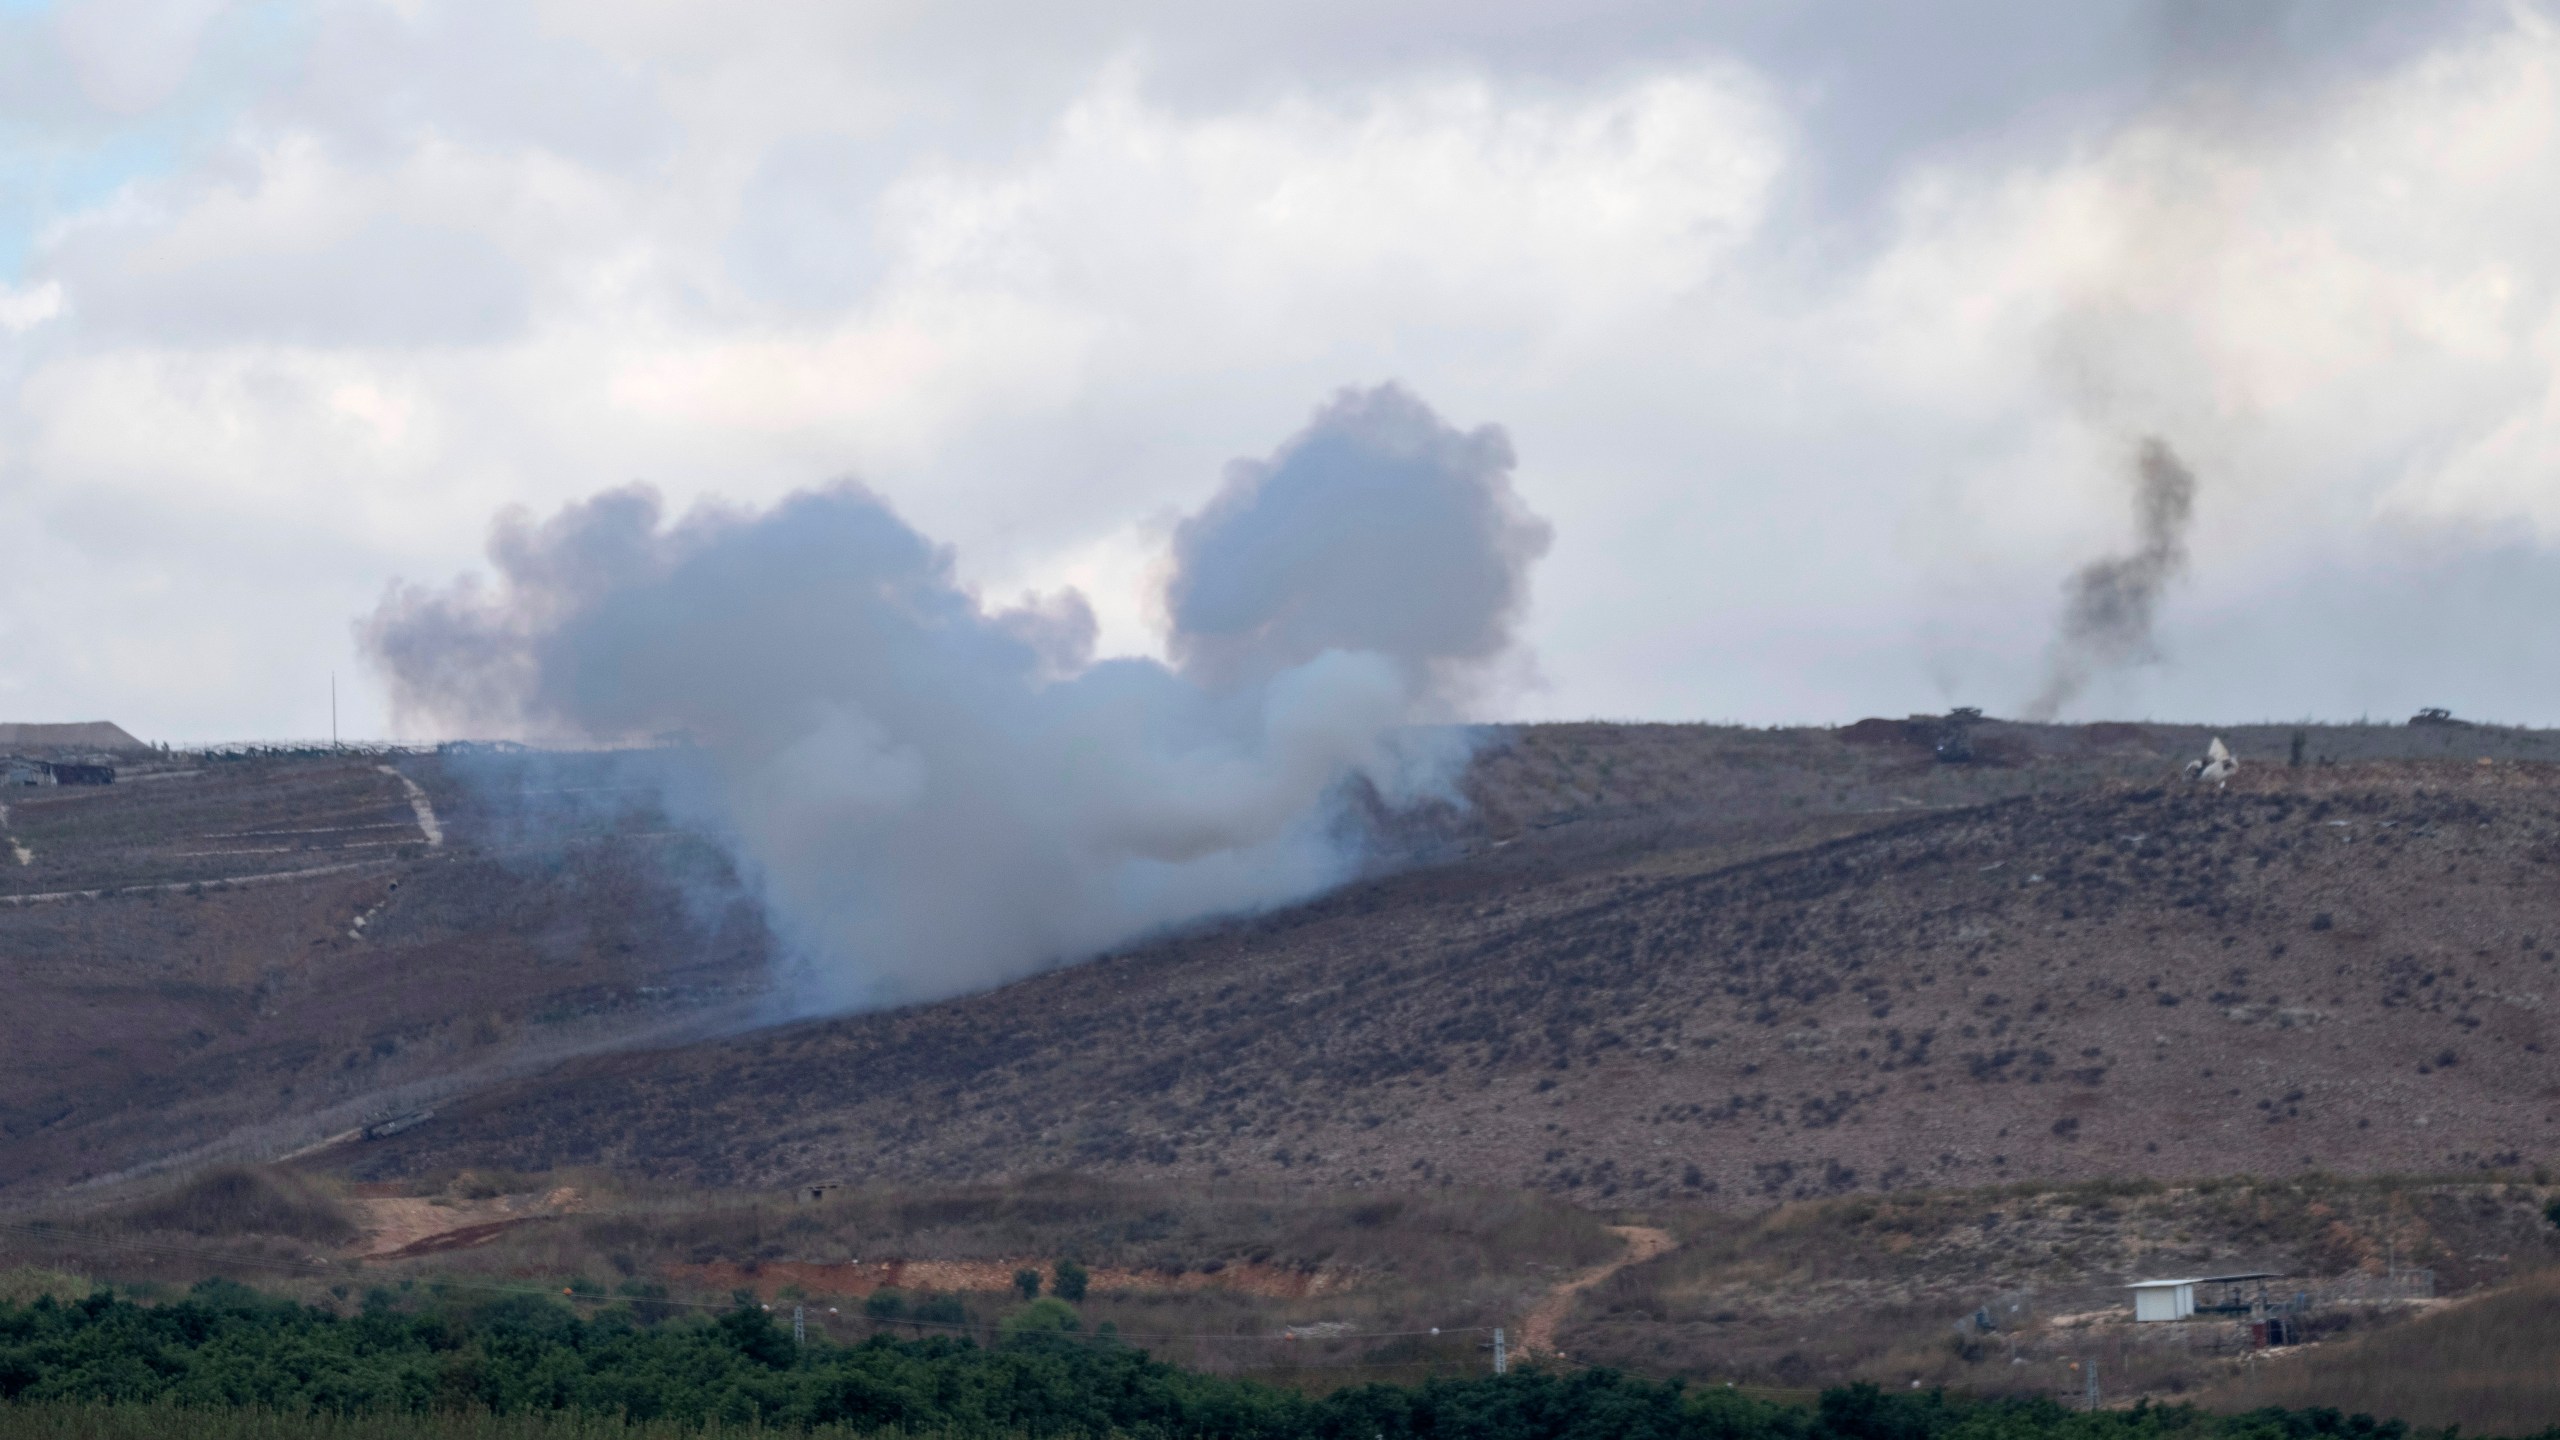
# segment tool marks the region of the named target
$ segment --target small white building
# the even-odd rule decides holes
[[[2137,1322],[2175,1321],[2189,1318],[2195,1314],[2195,1287],[2201,1281],[2197,1278],[2173,1278],[2136,1281],[2126,1287],[2133,1292],[2134,1317]]]

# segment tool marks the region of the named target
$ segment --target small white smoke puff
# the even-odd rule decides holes
[[[679,733],[697,743],[714,777],[708,806],[802,961],[807,1004],[835,1008],[928,999],[1002,982],[1181,921],[1293,900],[1340,881],[1357,861],[1338,824],[1345,782],[1364,775],[1392,805],[1447,791],[1467,751],[1451,732],[1408,728],[1447,715],[1460,688],[1507,648],[1548,533],[1512,492],[1510,445],[1493,427],[1459,433],[1395,386],[1342,394],[1268,460],[1236,464],[1216,500],[1178,529],[1167,601],[1175,663],[1091,660],[1091,610],[1072,592],[1017,610],[990,610],[955,581],[950,558],[855,484],[798,494],[760,515],[708,508],[667,524],[653,491],[612,490],[539,523],[519,513],[501,518],[490,546],[496,590],[467,578],[441,590],[397,586],[360,629],[405,718],[444,728],[572,734],[607,742]]]

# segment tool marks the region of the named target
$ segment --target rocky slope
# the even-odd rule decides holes
[[[1832,840],[1809,818],[1758,843],[1711,815],[1616,833],[1495,824],[1465,858],[1359,885],[1293,911],[1192,933],[959,1002],[796,1025],[677,1050],[588,1060],[506,1088],[342,1158],[367,1176],[469,1164],[538,1168],[593,1163],[716,1183],[994,1177],[1054,1168],[1349,1185],[1525,1184],[1611,1204],[1697,1195],[1742,1204],[1858,1189],[2127,1174],[2413,1170],[2518,1165],[2560,1151],[2560,1079],[2548,1018],[2560,986],[2560,773],[2513,759],[2317,763],[2253,765],[2226,792],[2101,779],[1984,804],[1862,816],[1835,802]],[[2155,745],[2132,750],[2156,774],[2176,753]],[[1936,785],[1949,770],[1922,759],[1906,779]]]

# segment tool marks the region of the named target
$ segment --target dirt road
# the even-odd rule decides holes
[[[1628,1242],[1628,1249],[1617,1258],[1558,1284],[1531,1309],[1523,1324],[1520,1346],[1523,1355],[1555,1353],[1555,1335],[1579,1294],[1626,1267],[1656,1258],[1675,1247],[1675,1240],[1662,1229],[1644,1226],[1613,1226],[1609,1228]]]

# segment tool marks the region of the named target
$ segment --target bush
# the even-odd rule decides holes
[[[1071,1259],[1060,1259],[1053,1268],[1051,1290],[1056,1297],[1072,1304],[1081,1303],[1086,1295],[1089,1283],[1089,1274],[1082,1265]]]
[[[1007,1341],[1017,1341],[1034,1336],[1067,1334],[1080,1330],[1080,1319],[1075,1310],[1064,1301],[1054,1296],[1033,1300],[1006,1318],[1000,1326],[1000,1333]]]
[[[887,1321],[898,1319],[906,1311],[905,1296],[895,1287],[885,1287],[875,1291],[865,1299],[863,1307],[865,1314],[874,1319]]]
[[[178,1189],[130,1209],[116,1217],[128,1229],[174,1231],[209,1237],[272,1235],[323,1244],[340,1244],[355,1238],[358,1227],[335,1197],[308,1179],[288,1172],[226,1165],[207,1171]]]
[[[1529,1366],[1504,1376],[1350,1388],[1317,1398],[1267,1385],[1182,1371],[1128,1347],[1077,1333],[1073,1308],[1054,1297],[1030,1301],[1005,1322],[1008,1344],[992,1349],[945,1337],[797,1347],[761,1308],[740,1307],[714,1319],[643,1328],[618,1307],[586,1318],[551,1296],[527,1295],[409,1315],[375,1307],[354,1318],[263,1298],[236,1285],[209,1281],[175,1304],[147,1308],[102,1292],[69,1304],[0,1305],[0,1435],[61,1435],[63,1440],[248,1435],[239,1417],[256,1416],[254,1435],[282,1440],[352,1440],[368,1434],[424,1435],[428,1425],[308,1425],[306,1417],[435,1416],[451,1440],[528,1432],[491,1416],[589,1415],[600,1430],[625,1424],[933,1434],[944,1440],[1122,1435],[1142,1437],[1219,1436],[1227,1440],[1410,1440],[1459,1436],[1501,1440],[2405,1440],[2407,1427],[2324,1411],[2261,1410],[2226,1419],[2181,1407],[2077,1414],[2049,1401],[1965,1401],[1858,1386],[1824,1392],[1817,1411],[1765,1402],[1722,1387],[1689,1388],[1598,1369],[1558,1374]]]
[[[1037,1270],[1026,1268],[1015,1271],[1013,1278],[1013,1285],[1022,1295],[1026,1301],[1036,1299],[1039,1295],[1042,1283],[1042,1278]]]

